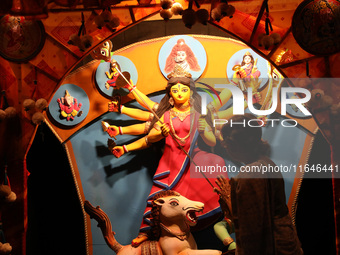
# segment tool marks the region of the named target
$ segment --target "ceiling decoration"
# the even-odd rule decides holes
[[[35,57],[41,50],[45,42],[45,32],[44,27],[42,22],[38,20],[28,20],[21,16],[16,16],[4,15],[0,20],[0,38],[3,38],[0,47],[0,56],[10,61],[17,62],[22,62],[27,61]]]
[[[292,30],[294,37],[299,45],[308,52],[315,55],[330,55],[340,51],[340,2],[335,0],[324,1],[324,0],[309,0],[301,3],[296,10],[293,17]]]

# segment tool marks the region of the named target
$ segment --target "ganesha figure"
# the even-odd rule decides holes
[[[75,116],[77,116],[82,105],[82,103],[78,103],[77,99],[71,96],[67,90],[65,90],[65,96],[57,99],[57,101],[59,105],[62,117],[66,118],[67,121],[72,120],[73,120]]]

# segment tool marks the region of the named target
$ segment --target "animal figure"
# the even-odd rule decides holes
[[[180,254],[181,255],[219,255],[222,253],[217,250],[197,250],[197,245],[190,231],[190,226],[196,225],[197,221],[196,213],[202,211],[204,207],[203,203],[190,200],[174,191],[168,190],[161,192],[154,196],[152,204],[152,213],[153,223],[152,230],[153,241],[146,241],[137,247],[130,245],[123,246],[117,242],[112,231],[111,223],[107,215],[98,206],[95,208],[86,200],[84,204],[85,211],[93,218],[97,221],[106,242],[111,249],[118,255],[144,255],[148,254],[155,255],[159,254],[170,255]]]
[[[82,103],[78,103],[77,99],[71,96],[67,90],[65,90],[65,96],[60,99],[58,97],[57,101],[59,105],[61,112],[62,117],[66,118],[68,120],[66,121],[73,120],[76,115],[77,117],[78,112],[80,109],[82,105]]]

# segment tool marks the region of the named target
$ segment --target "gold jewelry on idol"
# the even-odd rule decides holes
[[[246,56],[252,56],[252,54],[248,51],[243,55]]]
[[[180,240],[182,241],[187,240],[190,234],[190,230],[188,224],[187,226],[187,230],[185,232],[181,232],[177,233],[174,232],[163,224],[161,222],[160,225],[165,231],[174,236]]]
[[[174,101],[173,97],[170,97],[169,102],[170,105],[173,106],[174,106]]]
[[[233,241],[234,242],[233,238],[229,237],[227,237],[223,240],[223,244],[226,246],[230,245]]]
[[[190,73],[185,71],[181,66],[182,65],[176,64],[172,72],[168,75],[167,76],[168,79],[175,77],[183,77],[190,78],[193,76]]]
[[[190,104],[184,105],[186,104],[183,104],[179,107],[175,107],[179,110],[181,110],[181,112],[185,112],[190,108]]]
[[[189,110],[185,112],[178,112],[172,109],[170,109],[170,125],[171,131],[173,134],[175,138],[183,144],[185,144],[186,140],[189,138],[192,131],[194,119],[194,117],[192,117],[192,120],[190,125],[190,129],[188,133],[185,137],[179,137],[176,133],[173,125],[172,120],[173,117],[177,117],[183,122],[185,118],[189,115],[190,115],[190,110]]]

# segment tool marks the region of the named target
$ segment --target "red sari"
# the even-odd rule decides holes
[[[198,226],[204,219],[204,224],[212,223],[211,221],[216,219],[221,211],[218,202],[218,196],[213,190],[213,188],[205,178],[190,178],[190,158],[180,148],[171,135],[165,137],[165,149],[153,178],[153,185],[147,200],[147,206],[144,213],[141,227],[141,231],[146,231],[149,227],[150,221],[149,217],[151,213],[151,201],[154,195],[163,190],[174,190],[191,200],[199,201],[205,204],[204,212],[199,217]],[[225,165],[224,159],[216,155],[202,151],[194,147],[198,136],[197,125],[199,114],[189,115],[182,121],[177,117],[172,118],[172,124],[177,136],[182,138],[188,135],[193,117],[194,117],[192,130],[189,137],[185,141],[185,143],[181,144],[185,151],[187,151],[197,165],[204,162],[204,164],[214,164]],[[164,122],[171,126],[170,119],[170,111],[164,112]],[[214,185],[215,178],[209,181]],[[202,228],[202,225],[197,228]]]

